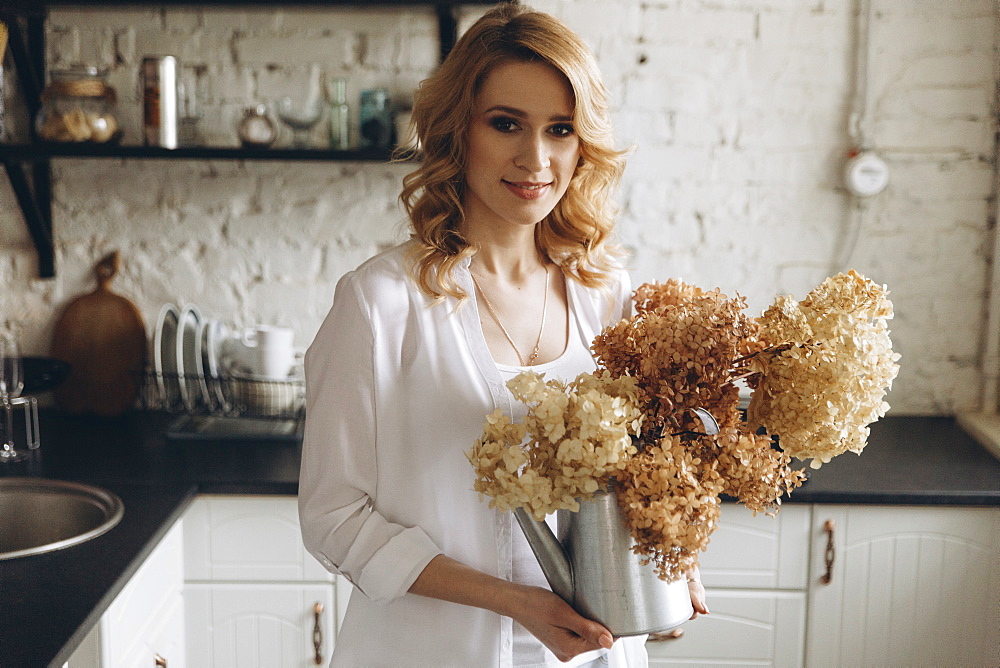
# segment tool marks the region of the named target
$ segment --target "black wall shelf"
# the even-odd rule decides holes
[[[61,158],[227,160],[332,161],[353,161],[386,162],[391,159],[390,151],[374,150],[337,151],[317,149],[213,147],[190,147],[174,149],[123,145],[84,145],[43,143],[33,136],[31,142],[22,144],[0,144],[0,161],[4,165],[37,254],[39,275],[42,279],[55,277],[55,259],[52,226],[51,183],[51,160]],[[496,4],[496,0],[288,0],[0,0],[0,20],[8,26],[9,44],[18,80],[23,91],[29,119],[37,115],[45,79],[45,22],[49,9],[66,7],[92,8],[96,11],[105,11],[110,7],[135,6],[184,8],[213,8],[269,7],[276,10],[291,7],[432,7],[437,15],[441,59],[449,52],[457,39],[457,20],[455,9],[459,6],[487,6]]]
[[[45,161],[54,158],[100,158],[145,159],[215,160],[288,161],[349,161],[386,162],[392,159],[392,151],[377,149],[335,150],[304,148],[258,148],[195,146],[172,149],[145,146],[92,144],[0,144],[0,161],[15,160],[25,162]]]

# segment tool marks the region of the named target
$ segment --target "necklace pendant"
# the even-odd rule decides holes
[[[546,318],[550,272],[547,263],[545,269],[546,274],[543,301],[543,306],[540,325],[534,348],[530,357],[526,364],[518,348],[509,334],[479,283],[474,274],[470,271],[470,275],[476,288],[482,296],[487,309],[513,349],[517,357],[521,367],[525,367],[532,366],[537,358],[544,329]]]

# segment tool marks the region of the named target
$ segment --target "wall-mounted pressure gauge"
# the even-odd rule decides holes
[[[887,186],[889,178],[887,164],[878,156],[874,153],[869,151],[863,151],[851,157],[845,165],[845,185],[852,195],[859,197],[871,197],[881,192]]]

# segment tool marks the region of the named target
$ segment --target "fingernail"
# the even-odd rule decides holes
[[[613,645],[613,637],[607,634],[602,634],[600,638],[600,645],[606,649],[611,649]]]

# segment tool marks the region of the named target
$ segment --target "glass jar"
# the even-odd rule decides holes
[[[273,144],[277,136],[277,127],[273,120],[267,115],[267,109],[266,105],[261,104],[253,107],[246,108],[237,129],[240,142],[244,147],[259,148],[268,147]]]
[[[361,144],[362,148],[386,149],[390,148],[392,141],[393,124],[388,90],[382,88],[361,91],[360,101],[359,122]]]
[[[116,142],[123,136],[117,113],[117,100],[114,88],[107,84],[106,72],[94,67],[80,66],[69,69],[53,71],[50,80],[41,97],[41,107],[35,120],[36,133],[41,140],[56,142],[81,142],[104,143]]]

